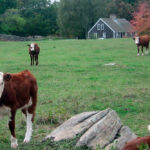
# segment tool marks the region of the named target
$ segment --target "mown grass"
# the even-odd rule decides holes
[[[102,110],[109,107],[117,111],[123,123],[131,128],[137,135],[141,136],[148,135],[147,126],[150,122],[150,55],[137,57],[136,47],[132,39],[111,39],[109,40],[46,40],[37,42],[41,46],[41,51],[39,57],[39,66],[30,66],[30,61],[27,44],[31,42],[0,42],[0,71],[13,73],[28,69],[34,74],[37,79],[39,88],[38,101],[36,116],[34,124],[34,130],[31,144],[24,146],[22,143],[25,132],[25,123],[19,110],[16,119],[16,134],[19,141],[19,145],[25,149],[32,149],[41,140],[57,126],[72,115],[85,111]],[[10,134],[7,125],[7,117],[0,122],[0,149],[10,149]],[[116,63],[116,66],[104,66],[109,63]]]

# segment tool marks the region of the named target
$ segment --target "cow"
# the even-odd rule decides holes
[[[34,59],[36,63],[37,66],[38,64],[38,57],[40,50],[40,48],[37,43],[33,43],[26,45],[29,46],[29,53],[31,61],[31,65],[34,65]]]
[[[150,38],[148,35],[143,35],[145,36],[137,36],[133,38],[135,41],[136,46],[137,45],[138,52],[137,56],[139,56],[140,47],[141,45],[142,57],[144,55],[143,52],[143,47],[146,47],[146,51],[145,54],[149,54],[148,53],[149,46]]]
[[[150,136],[146,136],[144,137],[137,137],[137,138],[132,140],[125,145],[123,149],[124,150],[140,150],[141,148],[139,147],[149,146],[150,148]]]
[[[4,115],[9,115],[10,120],[9,121],[8,126],[9,124],[9,129],[11,133],[11,147],[13,148],[17,148],[18,144],[15,132],[15,119],[16,111],[20,108],[25,117],[26,121],[26,132],[24,140],[24,143],[29,143],[32,135],[32,124],[34,120],[35,112],[37,101],[37,92],[38,90],[36,78],[27,70],[24,70],[24,71],[17,73],[13,74],[0,72],[0,118],[1,120]]]

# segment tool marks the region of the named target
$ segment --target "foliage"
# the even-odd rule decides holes
[[[0,0],[0,14],[3,14],[7,9],[16,8],[16,0]]]
[[[90,0],[61,0],[59,7],[58,14],[58,22],[61,34],[68,37],[72,38],[73,37],[82,38],[86,38],[86,34],[88,30],[88,28],[91,23],[91,13],[92,9],[90,8],[93,8]]]
[[[85,1],[79,0],[61,0],[58,11],[58,23],[60,30],[61,34],[68,37],[86,38],[87,31],[91,28],[91,27],[99,18],[100,17],[109,17],[110,14],[117,14],[117,17],[121,17],[129,19],[131,19],[131,13],[133,9],[131,5],[131,4],[124,2],[121,0],[83,0]]]
[[[0,21],[1,19],[0,26],[0,33],[12,34],[24,36],[33,35],[56,35],[60,34],[64,37],[75,38],[86,38],[87,32],[95,23],[99,17],[109,17],[110,14],[116,14],[117,17],[124,18],[131,20],[133,16],[133,12],[136,8],[137,2],[142,0],[62,0],[58,2],[51,3],[51,0],[0,0]],[[17,10],[17,16],[10,13],[8,19],[3,19],[4,14],[6,14],[11,10]],[[13,26],[11,28],[10,22],[13,22]],[[15,21],[16,23],[16,28],[15,25]]]
[[[16,1],[15,9],[11,8],[9,3],[6,2],[8,6],[8,8],[10,7],[11,9],[6,9],[4,13],[0,15],[0,32],[2,33],[18,35],[24,36],[27,35],[42,35],[57,34],[58,28],[56,21],[57,15],[57,3],[51,4],[52,3],[48,0],[30,0],[26,1],[22,0],[16,0],[15,3]],[[1,8],[0,9],[2,12]]]
[[[149,146],[147,145],[149,144],[145,144],[143,143],[137,146],[139,150],[150,150]]]
[[[8,9],[2,16],[2,18],[0,20],[1,28],[1,32],[4,33],[18,35],[24,35],[24,29],[26,22],[24,18],[19,15],[21,14],[19,14],[17,9]]]
[[[138,8],[138,10],[133,13],[134,19],[133,17],[133,21],[132,19],[131,22],[133,25],[133,30],[134,32],[138,32],[140,34],[144,34],[149,33],[150,35],[150,6],[149,4],[145,2],[146,3],[139,3]]]

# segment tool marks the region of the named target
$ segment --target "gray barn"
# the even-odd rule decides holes
[[[116,18],[116,16],[114,15],[110,15],[110,18],[100,18],[95,24],[88,32],[88,38],[118,38],[131,37],[135,34],[132,32],[131,33],[132,26],[129,21],[125,20],[127,19]]]

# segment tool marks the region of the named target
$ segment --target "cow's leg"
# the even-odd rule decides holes
[[[9,127],[11,134],[11,147],[13,148],[17,148],[18,146],[18,145],[15,133],[15,119],[16,111],[11,111],[11,114],[9,123]]]
[[[138,50],[137,56],[139,56],[139,46],[137,46],[137,50]]]
[[[144,55],[143,52],[143,46],[141,46],[142,56]]]
[[[148,47],[147,45],[145,54],[148,54],[149,46]]]
[[[25,136],[24,143],[29,143],[32,135],[32,125],[33,121],[32,123],[33,115],[33,114],[28,112],[28,111],[27,109],[27,113],[26,126],[26,132]]]
[[[32,65],[33,57],[34,56],[30,55],[31,63],[30,65]]]
[[[36,55],[36,65],[38,65],[38,55]]]
[[[145,54],[148,54],[148,48],[146,46],[146,50]]]
[[[23,112],[25,121],[27,120],[27,112],[26,108],[21,110],[23,111],[21,112]]]
[[[32,126],[34,119],[36,106],[37,100],[37,90],[34,86],[32,89],[33,95],[32,94],[31,99],[32,105],[27,108],[27,119],[26,124],[27,122],[27,128],[25,136],[24,143],[29,143],[32,135]]]
[[[148,125],[148,131],[150,131],[150,125]]]

